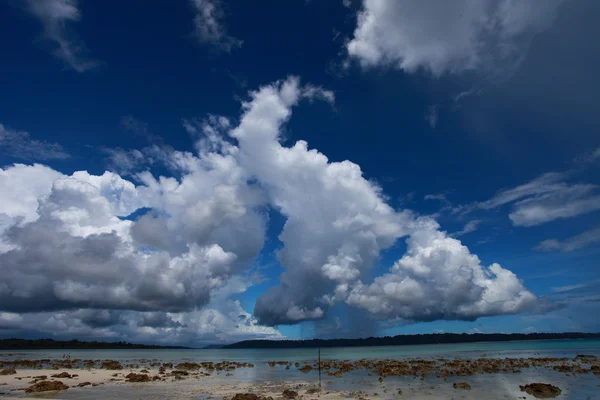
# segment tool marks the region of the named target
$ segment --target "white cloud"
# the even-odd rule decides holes
[[[84,72],[98,66],[97,62],[90,59],[86,56],[87,51],[84,44],[67,28],[71,23],[79,21],[81,17],[77,0],[27,0],[29,12],[40,20],[44,28],[44,34],[47,39],[55,43],[57,47],[53,52],[56,57],[60,59],[69,67],[78,72]]]
[[[555,239],[550,239],[540,242],[536,247],[537,250],[570,252],[582,248],[600,243],[600,228],[594,228],[572,237],[565,239],[567,240],[562,241]]]
[[[255,312],[260,321],[270,324],[291,323],[323,315],[322,296],[330,293],[336,285],[363,272],[370,267],[382,248],[390,247],[396,238],[406,233],[403,222],[409,220],[409,213],[396,213],[383,201],[379,188],[363,178],[359,166],[348,161],[330,163],[326,156],[315,150],[309,150],[306,142],[298,141],[291,147],[283,147],[279,141],[282,126],[291,116],[291,107],[304,98],[312,98],[321,91],[311,86],[301,86],[298,78],[290,78],[285,81],[266,86],[251,94],[251,101],[243,104],[244,113],[239,125],[230,132],[239,142],[241,166],[255,176],[264,188],[270,201],[287,219],[280,240],[285,244],[278,257],[287,270],[280,279],[282,284],[258,298]]]
[[[0,168],[0,209],[0,253],[7,251],[13,247],[2,238],[4,231],[13,224],[22,224],[35,221],[38,217],[37,211],[38,205],[38,200],[49,193],[54,180],[59,178],[63,175],[43,165],[36,164],[29,166],[21,164],[14,164],[16,165],[4,169]]]
[[[435,200],[441,202],[444,206],[448,207],[451,206],[451,202],[448,199],[445,193],[439,193],[435,194],[428,194],[424,196],[424,200]]]
[[[53,159],[65,159],[71,157],[60,144],[53,142],[43,141],[32,139],[29,133],[10,129],[0,123],[0,151],[9,155],[15,158],[31,161],[41,161]]]
[[[155,176],[150,170],[134,173],[137,185],[110,171],[96,177],[83,170],[67,176],[41,166],[14,166],[6,168],[7,184],[21,181],[30,199],[19,210],[16,199],[1,192],[0,199],[8,204],[3,238],[5,246],[0,252],[0,310],[7,313],[34,313],[48,315],[49,326],[97,327],[99,333],[110,335],[126,334],[132,337],[185,341],[196,331],[215,340],[226,340],[225,330],[240,337],[277,336],[278,332],[267,326],[326,318],[329,307],[341,302],[369,311],[377,318],[413,320],[466,319],[538,309],[539,303],[513,273],[496,264],[486,267],[457,240],[447,236],[431,218],[418,218],[410,211],[397,211],[388,205],[380,187],[364,178],[359,166],[349,161],[333,162],[301,140],[289,147],[282,145],[281,133],[295,106],[302,100],[334,100],[333,94],[317,86],[301,85],[299,78],[291,77],[251,91],[248,101],[243,102],[240,123],[232,128],[228,119],[212,116],[203,121],[184,120],[187,129],[196,135],[196,154],[166,151],[164,157],[177,168],[177,177]],[[277,256],[284,270],[279,283],[257,299],[254,318],[231,298],[247,288],[239,281],[265,243],[267,206],[276,209],[286,220],[279,238],[283,244]],[[387,273],[368,282],[371,267],[385,250],[407,235],[407,252]],[[152,210],[134,221],[122,218],[143,207]],[[41,182],[25,180],[33,172]],[[135,329],[123,320],[134,321]]]
[[[570,218],[600,210],[600,195],[598,185],[579,183],[568,183],[569,173],[552,173],[544,174],[527,183],[508,189],[501,190],[489,200],[455,208],[454,212],[465,213],[479,209],[490,210],[506,205],[512,205],[512,210],[508,215],[514,226],[535,226],[559,219]]]
[[[209,44],[223,51],[228,52],[242,45],[243,41],[233,37],[228,34],[223,22],[224,14],[220,0],[190,0],[191,4],[195,8],[196,14],[194,18],[195,32],[197,39],[202,43]]]
[[[456,232],[451,236],[455,237],[459,237],[477,230],[482,221],[480,220],[474,220],[467,222],[461,231]]]
[[[416,220],[410,211],[397,212],[386,204],[379,188],[364,178],[359,166],[348,161],[332,162],[316,150],[309,150],[306,142],[300,140],[290,147],[283,147],[279,141],[283,124],[291,117],[291,108],[305,96],[306,91],[295,77],[251,92],[251,100],[243,104],[244,113],[238,126],[230,132],[239,141],[239,164],[255,176],[264,188],[270,203],[287,219],[280,239],[284,245],[278,256],[285,270],[280,279],[281,285],[273,288],[258,298],[254,312],[260,321],[270,325],[293,323],[307,319],[321,318],[326,312],[327,307],[341,301],[366,309],[378,316],[388,318],[392,316],[409,319],[474,319],[480,316],[521,312],[537,306],[537,300],[512,273],[495,264],[487,268],[480,266],[479,260],[455,239],[448,238],[431,219]],[[408,255],[398,262],[390,273],[378,278],[370,285],[364,285],[361,281],[381,251],[395,243],[399,237],[410,235]],[[417,260],[428,272],[425,277],[410,271],[409,265],[417,266]],[[437,254],[430,258],[426,254]]]
[[[558,293],[568,292],[571,291],[587,287],[590,284],[586,283],[585,283],[583,284],[568,285],[559,287],[553,287],[552,290],[553,292]]]
[[[514,1],[510,0],[461,0],[449,2],[430,0],[364,0],[352,40],[347,43],[348,54],[357,59],[364,67],[389,66],[411,73],[423,69],[437,76],[447,73],[459,73],[472,70],[496,71],[500,69],[512,71],[524,57],[533,36],[551,26],[562,0],[551,0],[540,2],[533,0]]]
[[[142,173],[138,178],[145,184],[137,186],[112,173],[94,176],[82,171],[66,176],[41,166],[28,167],[17,165],[2,171],[2,184],[9,186],[14,183],[20,188],[13,192],[25,199],[9,197],[10,190],[3,191],[2,200],[5,206],[3,252],[0,256],[0,267],[3,277],[0,303],[5,310],[36,311],[82,307],[134,310],[184,311],[203,306],[209,301],[211,291],[223,286],[229,278],[249,262],[262,247],[264,239],[264,219],[259,209],[263,202],[260,192],[247,183],[247,177],[230,155],[205,153],[188,161],[193,164],[180,180],[162,177],[157,180],[148,173]],[[167,217],[162,231],[157,233],[164,240],[152,242],[147,235],[139,234],[147,228],[147,220],[143,218],[134,222],[119,218],[143,207],[148,207]],[[36,179],[26,179],[33,174]]]
[[[473,320],[482,316],[517,313],[537,307],[537,298],[524,287],[516,275],[497,264],[493,264],[488,267],[482,266],[480,260],[456,239],[447,237],[445,233],[438,230],[440,226],[428,217],[416,221],[415,231],[407,241],[407,253],[400,260],[396,262],[389,273],[377,278],[369,285],[357,284],[349,293],[346,301],[350,304],[366,309],[382,318],[400,318],[408,320],[429,321],[440,319],[456,319]]]

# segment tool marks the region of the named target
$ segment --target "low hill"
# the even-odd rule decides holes
[[[485,334],[481,333],[467,334],[442,333],[444,334],[425,334],[388,336],[384,337],[373,337],[358,339],[331,339],[293,340],[248,340],[224,346],[223,348],[233,349],[252,348],[302,348],[335,347],[380,346],[401,345],[441,344],[456,343],[517,341],[532,340],[586,339],[600,339],[600,333],[540,333],[518,334]]]
[[[116,342],[80,341],[76,339],[68,341],[59,341],[51,339],[39,339],[35,340],[10,338],[11,339],[0,339],[0,350],[15,350],[38,349],[166,349],[187,348],[178,346],[163,346],[153,345],[135,344],[124,342]]]

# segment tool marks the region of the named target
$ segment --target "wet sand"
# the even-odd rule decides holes
[[[264,399],[292,398],[303,399],[338,399],[342,398],[369,399],[407,398],[416,399],[534,399],[536,394],[521,390],[521,386],[536,383],[552,384],[560,389],[557,398],[600,399],[600,358],[584,354],[571,358],[490,358],[482,357],[474,359],[450,358],[387,360],[321,361],[321,388],[319,392],[318,365],[315,361],[299,362],[275,360],[256,365],[243,362],[202,362],[162,363],[156,360],[138,360],[134,363],[123,363],[113,360],[0,360],[0,398],[49,398],[80,399],[125,398],[164,399],[168,398],[205,399],[211,398],[232,399],[239,393],[252,393]],[[277,370],[281,379],[264,381],[261,377],[266,369]],[[34,392],[56,384],[66,390]]]

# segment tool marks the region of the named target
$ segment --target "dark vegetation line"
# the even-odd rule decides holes
[[[399,335],[392,337],[373,337],[361,339],[337,339],[287,340],[248,340],[223,346],[223,348],[231,349],[264,348],[278,349],[285,348],[347,347],[368,346],[410,345],[463,343],[476,342],[496,342],[530,340],[588,339],[600,339],[600,333],[541,333],[519,334],[465,334],[443,333],[445,334],[429,334]]]
[[[479,342],[497,342],[527,340],[593,339],[600,339],[600,333],[541,333],[519,334],[461,334],[445,333],[443,334],[429,334],[399,335],[392,337],[373,337],[361,339],[323,339],[301,340],[249,340],[227,345],[210,345],[203,348],[220,348],[233,349],[264,348],[269,349],[298,348],[379,346],[402,345],[440,344]],[[136,344],[125,342],[114,342],[80,341],[76,339],[68,341],[59,341],[51,339],[39,339],[35,340],[12,338],[8,339],[0,339],[0,350],[53,349],[190,349],[190,347],[178,346],[167,346]]]
[[[187,347],[177,346],[163,346],[153,345],[135,344],[124,342],[104,342],[92,341],[88,342],[75,339],[70,341],[58,341],[51,339],[42,339],[34,340],[10,338],[11,339],[0,339],[0,350],[14,350],[37,349],[181,349]]]

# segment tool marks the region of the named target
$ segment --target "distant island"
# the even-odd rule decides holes
[[[466,334],[444,333],[442,334],[424,334],[388,336],[384,337],[373,337],[358,339],[323,339],[301,340],[248,340],[224,346],[222,347],[228,349],[246,349],[255,348],[274,349],[291,348],[344,347],[373,346],[417,345],[434,344],[444,344],[478,342],[493,342],[539,340],[584,339],[600,339],[600,333],[548,333],[510,334],[486,334],[482,333]]]
[[[153,345],[135,344],[124,342],[109,342],[87,341],[80,341],[76,339],[68,341],[59,341],[51,339],[40,339],[34,340],[10,338],[11,339],[0,339],[0,350],[10,350],[45,349],[68,349],[72,350],[79,349],[184,349],[188,347],[176,346],[163,346]]]

